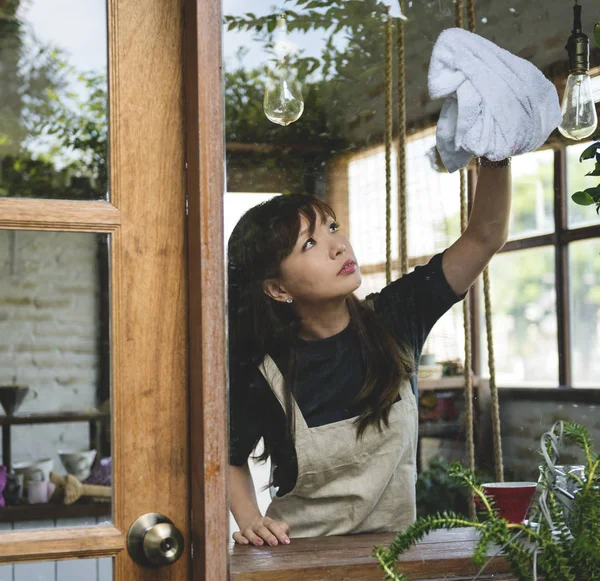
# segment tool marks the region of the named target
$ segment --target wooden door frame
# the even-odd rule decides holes
[[[223,224],[224,164],[224,121],[222,79],[222,33],[221,0],[185,0],[185,72],[188,210],[189,336],[189,370],[190,384],[192,538],[193,548],[192,575],[193,581],[227,581],[229,574],[228,541],[228,462],[224,258]]]

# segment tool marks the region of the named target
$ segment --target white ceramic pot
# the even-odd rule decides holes
[[[78,480],[83,481],[89,477],[96,454],[97,450],[64,451],[62,449],[58,454],[65,469],[68,473],[76,477]]]
[[[50,458],[45,458],[40,460],[25,462],[16,462],[12,467],[16,474],[23,474],[24,479],[24,483],[26,483],[30,480],[35,479],[35,475],[38,474],[38,479],[45,481],[49,481],[50,472],[53,470],[53,460]]]

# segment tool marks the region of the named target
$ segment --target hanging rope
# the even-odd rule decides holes
[[[485,310],[486,332],[488,351],[488,363],[490,378],[490,388],[492,404],[492,409],[493,443],[494,447],[496,480],[500,482],[504,482],[504,471],[501,438],[501,426],[500,421],[498,389],[496,383],[496,376],[492,320],[492,313],[490,284],[489,267],[486,267],[483,274],[484,290],[484,302]]]
[[[472,350],[471,337],[471,316],[468,299],[463,299],[463,318],[465,351],[464,356],[464,379],[465,383],[464,390],[466,420],[466,446],[468,467],[473,473],[475,469],[474,421],[473,396],[473,387],[471,371]],[[461,233],[465,232],[468,222],[467,177],[467,169],[463,167],[460,171],[460,199]],[[455,17],[455,26],[463,28],[463,0],[456,0]],[[469,502],[469,515],[473,520],[476,515],[474,499],[472,497]]]
[[[462,0],[456,0],[455,9],[455,26],[459,28],[463,28],[463,5]]]
[[[473,472],[475,471],[474,419],[473,392],[473,384],[471,370],[472,351],[471,334],[471,315],[469,306],[469,302],[466,297],[463,301],[463,318],[465,351],[464,352],[464,375],[465,387],[464,387],[466,435],[467,461],[469,469]],[[467,185],[467,172],[465,168],[460,169],[460,194],[461,234],[467,229],[468,218]],[[469,506],[469,515],[473,520],[476,514],[474,499],[470,497]]]
[[[474,0],[468,0],[467,10],[468,22],[468,30],[473,33],[477,32],[476,31],[475,14],[475,9]]]
[[[406,150],[406,110],[404,30],[404,20],[398,20],[398,53],[397,57],[398,75],[397,83],[398,93],[399,140],[398,153],[399,248],[400,266],[401,274],[408,272],[407,231]],[[389,283],[391,276],[391,153],[393,120],[391,111],[392,97],[392,53],[391,48],[393,32],[391,18],[385,21],[386,66],[386,122],[385,137],[386,159],[386,279]],[[493,437],[497,481],[504,481],[498,393],[496,384],[492,325],[489,271],[486,267],[483,278],[484,284],[485,312],[492,407]],[[469,469],[475,470],[473,387],[471,372],[472,346],[471,341],[471,315],[467,299],[463,303],[465,351],[464,369],[465,389],[467,458]],[[467,181],[467,171],[464,167],[460,172],[461,233],[466,230],[468,221]],[[468,29],[475,33],[475,0],[467,0]],[[464,28],[464,11],[463,0],[456,0],[455,17],[455,26]],[[471,517],[475,518],[475,505],[472,499],[469,508]],[[404,0],[399,0],[401,10],[404,14]]]
[[[384,22],[385,44],[385,115],[386,119],[385,126],[385,160],[386,182],[386,284],[391,283],[391,262],[392,258],[391,253],[391,161],[393,130],[393,113],[392,109],[393,89],[393,57],[392,48],[393,26],[393,19],[388,15]]]
[[[408,244],[407,211],[406,168],[406,99],[405,76],[405,25],[404,20],[398,18],[397,63],[397,77],[399,137],[397,157],[398,177],[399,230],[399,244],[400,274],[408,273]],[[399,0],[401,12],[405,14],[404,0]]]
[[[488,364],[490,376],[490,388],[492,403],[493,444],[494,448],[496,480],[500,482],[504,481],[499,402],[496,380],[493,336],[491,295],[489,269],[487,266],[483,273],[484,300],[487,342],[488,348]],[[468,323],[465,315],[465,369],[468,361],[470,376],[471,342],[470,319]],[[475,10],[475,0],[468,0],[467,8],[468,28],[470,32],[475,33],[476,29]],[[456,17],[456,25],[463,27],[463,13],[462,0],[457,0]],[[466,209],[466,199],[463,199],[463,172],[467,174],[464,168],[461,172],[461,223],[462,225],[463,203]],[[468,449],[472,444],[473,430],[472,422],[467,419],[468,431]],[[470,377],[466,379],[465,392],[469,391],[472,398],[472,383]],[[474,413],[472,408],[467,410],[467,415]],[[468,451],[469,461],[471,461],[470,454]],[[465,313],[469,310],[465,307]]]
[[[486,332],[488,351],[488,365],[490,377],[490,388],[492,403],[491,414],[492,412],[493,441],[495,461],[495,466],[496,480],[500,482],[504,482],[504,471],[501,438],[501,432],[500,413],[495,364],[493,334],[491,296],[491,288],[489,271],[489,267],[486,267],[483,273],[484,301],[485,309]],[[474,0],[468,0],[468,26],[470,32],[475,33],[476,29]]]

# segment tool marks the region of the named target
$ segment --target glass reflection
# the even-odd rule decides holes
[[[64,0],[59,5],[45,0],[23,1],[2,2],[0,9],[0,178],[0,196],[6,197],[87,200],[108,200],[107,156],[107,85],[106,3],[93,0]]]
[[[110,520],[112,491],[110,430],[108,236],[103,234],[0,230],[0,404],[4,413],[0,418],[2,433],[2,464],[0,474],[4,483],[0,513],[0,522],[12,521],[27,526],[27,521],[50,518],[54,521],[71,517]],[[93,497],[78,483],[102,485]]]
[[[383,149],[385,122],[383,5],[375,0],[354,3],[287,1],[276,7],[265,0],[224,0],[225,109],[227,186],[226,205],[227,240],[237,219],[248,207],[276,195],[308,193],[331,204],[356,253],[364,279],[356,295],[361,299],[385,287],[385,165]],[[442,103],[428,99],[427,70],[433,44],[441,31],[454,26],[454,3],[444,0],[437,2],[406,2],[406,77],[408,250],[411,268],[451,245],[459,237],[458,174],[447,174],[435,152],[435,127]],[[492,284],[498,377],[500,386],[558,386],[558,370],[554,247],[547,246],[498,255],[492,264]],[[569,34],[570,7],[538,2],[520,2],[507,6],[500,3],[477,4],[477,33],[533,63],[561,89],[561,65],[566,59],[564,44]],[[510,238],[524,238],[554,232],[555,169],[552,148],[513,158],[514,195]],[[287,10],[290,40],[298,47],[293,64],[301,84],[305,102],[303,117],[286,128],[269,123],[262,108],[272,49],[270,42],[277,14]],[[443,360],[461,360],[463,347],[462,308],[459,304],[435,325],[426,348],[429,369],[437,370]],[[394,135],[391,172],[392,192],[392,260],[397,261],[399,253],[397,139]],[[262,488],[274,477],[268,465],[249,462],[262,513],[275,491]],[[569,200],[570,227],[572,215],[594,221],[593,211],[573,205]],[[545,145],[562,149],[568,144],[555,134]],[[487,349],[480,349],[481,368],[487,370]],[[584,25],[590,31],[595,22],[589,10]],[[392,277],[398,277],[398,266],[395,262]],[[522,33],[535,28],[535,36]],[[506,466],[518,465],[513,457]]]

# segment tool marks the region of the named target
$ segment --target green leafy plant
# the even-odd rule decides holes
[[[596,205],[596,212],[600,215],[600,183],[597,186],[588,188],[576,192],[571,196],[573,201],[578,204],[586,206],[594,204]],[[600,152],[598,152],[598,148],[600,148],[600,141],[596,141],[585,149],[580,156],[579,162],[591,159],[595,159],[595,165],[594,169],[586,174],[586,176],[600,176]],[[596,139],[600,137],[597,131],[592,137]]]
[[[468,517],[449,511],[419,518],[404,531],[399,533],[389,547],[376,546],[372,555],[378,559],[386,581],[406,581],[397,562],[399,556],[433,530],[468,527],[475,528],[479,533],[479,539],[473,555],[473,562],[483,569],[489,559],[488,555],[493,546],[499,547],[496,552],[503,555],[510,564],[513,572],[519,581],[533,581],[534,574],[550,581],[600,581],[600,457],[592,451],[592,443],[588,430],[580,424],[564,423],[564,434],[567,440],[580,448],[586,457],[584,478],[570,477],[576,480],[579,487],[569,511],[560,501],[555,489],[547,479],[541,478],[536,501],[532,506],[527,523],[513,524],[500,517],[492,499],[488,497],[471,472],[459,463],[450,465],[448,472],[454,479],[467,487],[483,507],[483,516],[477,521],[471,521]],[[542,495],[549,513],[545,517],[542,506]]]

